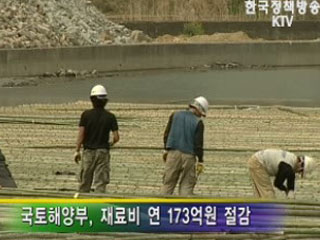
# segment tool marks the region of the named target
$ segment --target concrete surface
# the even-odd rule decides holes
[[[320,97],[319,93],[320,83],[319,79],[320,73],[320,67],[315,68],[293,68],[261,70],[189,70],[151,71],[129,72],[107,76],[95,77],[89,77],[81,79],[75,78],[32,79],[33,86],[15,87],[0,87],[0,106],[15,105],[37,103],[59,103],[72,102],[80,100],[89,100],[89,92],[93,85],[98,84],[102,84],[106,86],[108,90],[111,102],[140,103],[186,103],[195,96],[199,95],[203,95],[207,97],[211,104],[232,104],[236,105],[243,104],[255,104],[268,105],[279,104],[295,106],[320,106]],[[20,78],[11,80],[16,82]]]
[[[208,64],[236,62],[243,65],[300,66],[320,66],[320,41],[302,41],[300,42],[269,42],[244,43],[190,44],[159,44],[108,46],[85,47],[69,48],[45,49],[5,50],[0,50],[0,77],[11,76],[21,76],[40,75],[46,72],[55,72],[62,68],[64,69],[83,70],[113,71],[159,69],[182,68]]]

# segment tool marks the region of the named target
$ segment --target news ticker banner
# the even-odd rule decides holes
[[[62,232],[66,233],[77,232],[125,232],[148,233],[181,233],[210,232],[232,232],[243,233],[247,232],[266,233],[280,231],[283,225],[286,212],[284,205],[267,202],[247,202],[244,200],[177,199],[173,200],[167,199],[73,199],[62,199],[6,200],[2,199],[0,202],[0,231],[26,232]]]

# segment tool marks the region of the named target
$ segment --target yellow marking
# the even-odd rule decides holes
[[[0,199],[0,204],[38,204],[36,203],[43,204],[98,204],[96,203],[105,204],[111,204],[122,203],[120,204],[128,203],[132,203],[136,204],[143,203],[156,203],[160,204],[165,203],[249,203],[247,204],[254,203],[273,203],[269,200],[251,199],[167,199],[161,198],[129,199],[120,199],[110,198],[88,199],[79,199],[71,198],[69,199]]]

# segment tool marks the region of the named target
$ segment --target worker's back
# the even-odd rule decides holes
[[[195,136],[197,126],[200,120],[195,114],[187,110],[185,111],[176,112],[173,117],[172,123],[169,134],[166,146],[169,149],[174,149],[179,150],[185,153],[194,154]]]
[[[108,111],[102,108],[96,108],[89,110],[85,111],[81,119],[80,126],[85,126],[85,136],[84,140],[83,145],[85,149],[109,149],[109,135],[110,131],[114,131],[117,127],[117,122],[114,115]]]
[[[297,159],[296,155],[290,152],[279,149],[266,149],[255,153],[255,155],[259,160],[262,165],[264,165],[267,171],[270,176],[274,176],[276,175],[278,171],[278,167],[280,162],[284,162],[288,164],[293,168],[294,168]]]

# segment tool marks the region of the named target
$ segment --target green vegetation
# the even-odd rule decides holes
[[[243,12],[242,10],[244,7],[244,1],[242,0],[229,0],[228,5],[228,9],[230,14],[235,15],[239,14],[239,13]]]
[[[92,0],[92,3],[102,12],[108,15],[123,15],[127,14],[128,0],[120,0],[116,1],[112,0]]]
[[[193,23],[188,23],[184,24],[183,34],[188,36],[203,35],[205,32],[202,24],[201,23],[191,22]]]

